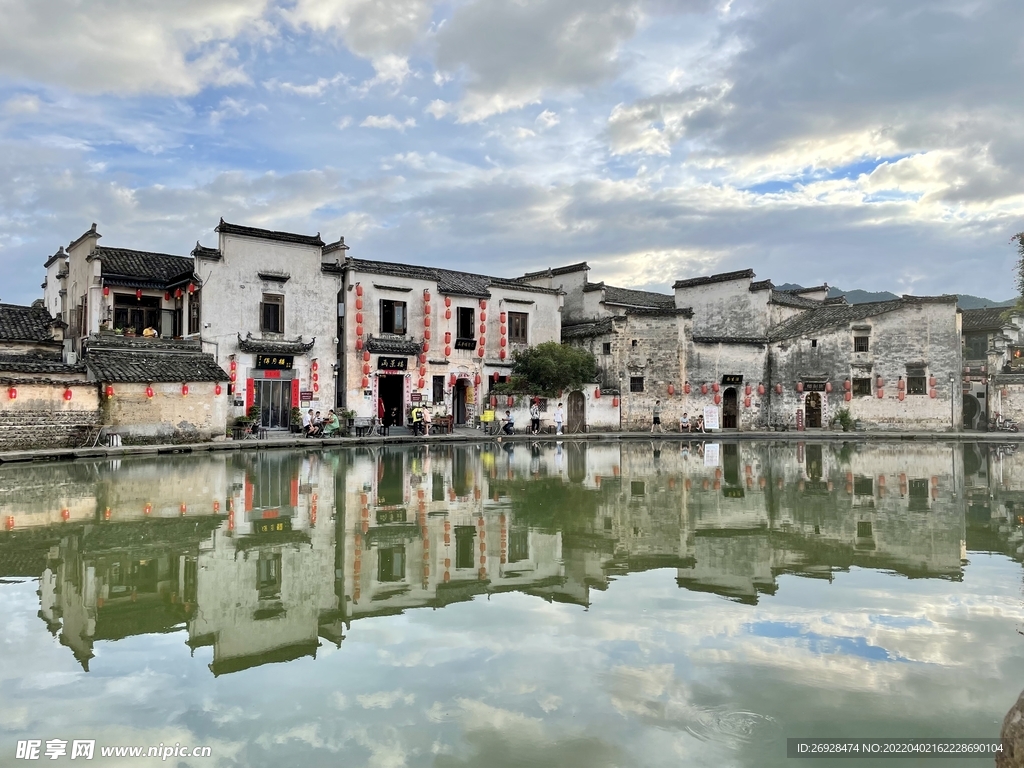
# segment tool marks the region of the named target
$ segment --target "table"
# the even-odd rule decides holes
[[[453,431],[453,416],[434,416],[432,419],[431,431],[435,434],[451,434]]]

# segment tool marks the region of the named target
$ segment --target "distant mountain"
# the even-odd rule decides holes
[[[850,304],[854,304],[893,300],[900,297],[895,294],[887,291],[873,292],[857,289],[846,291],[837,287],[830,287],[828,294],[829,299],[843,295]],[[1000,302],[977,296],[963,294],[958,296],[958,306],[962,309],[973,309],[993,307],[1006,307],[1013,306],[1017,301],[1013,299]],[[796,284],[787,283],[775,287],[781,290],[797,290],[803,287]]]

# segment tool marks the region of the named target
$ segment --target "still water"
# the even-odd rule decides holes
[[[13,758],[19,739],[96,740],[95,765],[157,765],[161,760],[103,758],[98,745],[201,744],[212,748],[206,759],[171,758],[164,764],[207,766],[835,766],[836,761],[787,760],[786,737],[993,737],[1024,684],[1021,516],[1024,512],[1024,449],[936,444],[629,443],[387,447],[337,451],[271,451],[0,468],[0,617],[0,765],[29,764]],[[910,760],[886,760],[887,766],[932,764]]]

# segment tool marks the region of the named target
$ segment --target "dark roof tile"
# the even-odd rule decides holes
[[[647,291],[623,288],[602,283],[589,283],[584,286],[584,291],[604,290],[604,303],[633,307],[643,307],[663,309],[674,308],[675,304],[674,296]]]
[[[563,342],[574,339],[588,338],[592,338],[609,334],[613,332],[614,317],[607,317],[602,319],[590,322],[585,322],[568,325],[563,325],[561,331],[561,338]]]
[[[756,275],[752,269],[741,270],[713,275],[680,280],[675,283],[673,287],[678,289],[679,288],[693,287],[721,282],[726,282],[744,279],[751,279]]]
[[[53,320],[46,309],[42,307],[30,307],[8,304],[0,304],[0,340],[9,341],[30,341],[35,342],[48,341],[52,339],[52,326]]]
[[[237,235],[297,244],[323,247],[325,244],[318,233],[314,236],[257,228],[227,223],[221,218],[220,222],[215,231],[225,234]]]
[[[222,259],[222,252],[217,248],[202,246],[198,240],[195,247],[190,254],[195,258],[214,261],[218,261]]]
[[[557,290],[533,286],[516,279],[493,277],[440,268],[356,259],[349,259],[345,262],[358,271],[417,279],[436,283],[438,291],[444,294],[489,298],[491,286],[537,293],[558,294]]]
[[[990,308],[968,309],[962,311],[962,326],[963,332],[975,332],[997,330],[1012,323],[1006,320],[1001,316],[1007,311],[1007,307],[992,307]]]
[[[152,352],[100,349],[88,349],[85,361],[94,378],[102,382],[146,383],[159,382],[225,382],[229,380],[228,376],[211,355],[167,352]]]
[[[366,343],[366,351],[373,353],[378,353],[398,355],[419,355],[422,351],[422,343],[411,340],[400,338],[370,337]]]
[[[131,286],[138,283],[138,287],[146,287],[152,285],[163,287],[175,282],[186,280],[194,274],[194,262],[192,258],[161,253],[141,251],[123,248],[97,247],[88,258],[101,260],[101,271],[105,281],[117,284]]]
[[[783,322],[771,330],[769,335],[773,341],[812,334],[824,330],[843,326],[849,323],[916,305],[927,303],[950,303],[955,312],[956,296],[926,297],[905,296],[895,300],[848,305],[838,304],[826,304]]]
[[[240,351],[247,353],[278,355],[300,355],[308,353],[312,348],[315,342],[315,338],[308,342],[303,342],[301,336],[293,341],[283,340],[268,340],[254,339],[250,332],[245,339],[238,335],[238,344]]]
[[[64,375],[84,375],[86,371],[84,364],[70,365],[64,363],[60,354],[49,355],[41,354],[9,355],[4,353],[0,357],[0,372],[7,373],[22,373]]]

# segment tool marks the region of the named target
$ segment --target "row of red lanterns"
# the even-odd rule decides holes
[[[113,385],[109,384],[105,387],[104,394],[108,399],[114,397],[115,391]],[[16,399],[18,395],[17,387],[13,386],[8,388],[8,398],[12,400]],[[63,392],[63,400],[68,401],[73,400],[73,390],[69,387]],[[221,395],[223,390],[220,383],[216,383],[214,389],[214,395]],[[183,382],[181,390],[183,396],[189,395],[189,385]],[[151,399],[154,395],[154,391],[151,385],[146,388],[146,397]]]
[[[194,294],[197,288],[194,283],[189,283],[187,289],[189,294]],[[107,298],[110,294],[110,287],[104,284],[103,289],[103,295]],[[141,288],[136,288],[135,294],[138,301],[142,298],[143,293]],[[175,298],[182,298],[183,292],[181,288],[177,288],[174,294]],[[171,293],[165,290],[164,299],[166,301],[171,301]]]

